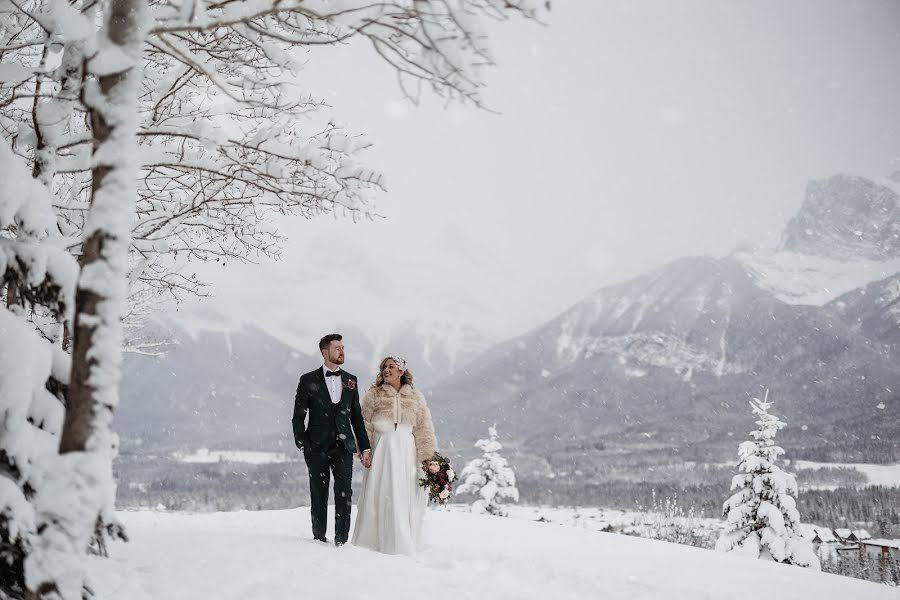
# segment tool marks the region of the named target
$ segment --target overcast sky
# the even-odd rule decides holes
[[[491,28],[498,67],[488,75],[487,102],[499,115],[428,99],[417,108],[405,101],[391,72],[363,45],[314,52],[300,80],[332,105],[335,117],[376,144],[367,154],[369,164],[385,173],[389,189],[376,200],[385,221],[359,224],[328,218],[317,221],[293,220],[282,225],[291,238],[281,263],[217,271],[214,306],[253,321],[248,302],[264,293],[269,299],[265,314],[274,321],[303,320],[315,331],[347,323],[376,329],[406,318],[443,318],[472,323],[499,337],[511,337],[550,318],[593,291],[685,255],[726,255],[741,239],[772,245],[789,217],[799,208],[807,181],[841,172],[878,178],[900,169],[900,1],[622,2],[572,0],[555,2],[546,26],[514,21]]]

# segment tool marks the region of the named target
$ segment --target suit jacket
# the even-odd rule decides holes
[[[342,392],[340,400],[336,405],[331,400],[322,367],[301,376],[296,392],[294,409],[292,421],[295,443],[300,450],[307,449],[322,452],[328,450],[336,438],[340,439],[348,452],[352,453],[361,452],[371,448],[361,413],[357,377],[341,369]],[[306,422],[307,413],[309,417],[308,426]]]

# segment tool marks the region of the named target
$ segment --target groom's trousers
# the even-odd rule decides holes
[[[347,542],[349,537],[352,497],[351,483],[353,467],[353,455],[341,447],[333,447],[326,452],[318,452],[308,449],[303,452],[308,469],[310,485],[312,530],[314,538],[322,540],[326,539],[328,491],[330,475],[334,476],[335,516],[335,543]]]

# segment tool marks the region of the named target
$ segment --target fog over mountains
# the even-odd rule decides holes
[[[136,441],[172,450],[198,446],[270,450],[292,447],[291,422],[294,392],[300,375],[322,363],[313,343],[297,347],[250,323],[233,324],[224,315],[211,311],[181,315],[160,315],[145,327],[144,337],[166,342],[162,356],[125,354],[120,408],[116,417],[116,429],[120,432],[125,448]],[[427,322],[404,322],[393,329],[386,341],[371,338],[354,326],[337,327],[347,339],[348,359],[345,368],[358,376],[367,387],[373,380],[379,360],[387,347],[416,364],[415,374],[423,381],[437,381],[450,375],[467,359],[481,354],[490,346],[484,335],[470,327],[448,322]]]
[[[801,210],[787,223],[778,249],[759,249],[745,243],[726,257],[685,257],[625,282],[602,288],[549,321],[502,343],[459,318],[403,322],[375,338],[352,326],[342,328],[349,341],[348,369],[368,381],[381,354],[391,350],[407,357],[427,389],[440,438],[457,451],[465,449],[495,421],[512,452],[544,456],[614,447],[627,451],[691,450],[712,458],[731,455],[752,424],[745,400],[769,388],[777,412],[789,423],[782,436],[795,452],[825,460],[899,460],[893,440],[900,434],[900,203],[896,183],[840,175],[810,183]],[[177,344],[163,357],[128,356],[117,426],[126,444],[135,439],[179,447],[195,445],[268,449],[290,444],[290,410],[297,377],[317,363],[310,350],[248,323],[236,326],[224,315],[163,317],[159,324]],[[156,398],[142,396],[152,380]],[[314,322],[295,325],[313,330]]]

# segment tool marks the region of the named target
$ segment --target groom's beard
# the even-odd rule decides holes
[[[336,355],[332,356],[329,357],[332,363],[338,365],[342,365],[345,361],[344,356],[345,355],[341,354],[340,355]]]

